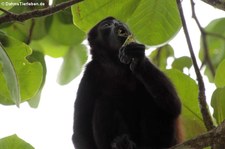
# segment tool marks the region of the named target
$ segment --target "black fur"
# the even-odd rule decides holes
[[[127,38],[118,36],[118,28],[121,28],[130,34],[127,26],[112,17],[108,17],[91,29],[88,35],[88,40],[90,44],[92,57],[92,61],[88,63],[79,87],[75,103],[74,126],[73,142],[75,145],[76,149],[160,149],[167,148],[176,144],[178,140],[176,134],[176,121],[181,111],[181,106],[180,101],[173,86],[164,74],[153,65],[145,56],[145,46],[137,43],[131,43],[126,46],[121,47]]]

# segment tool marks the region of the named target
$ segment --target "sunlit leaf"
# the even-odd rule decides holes
[[[20,90],[21,102],[28,100],[34,96],[35,96],[37,92],[38,92],[42,82],[43,78],[43,69],[41,63],[37,62],[29,62],[27,58],[30,54],[31,55],[32,51],[27,45],[19,41],[12,38],[1,33],[0,34],[0,42],[2,43],[3,47],[9,58],[15,71]],[[11,96],[10,96],[6,81],[3,76],[5,72],[0,69],[0,83],[1,81],[0,90],[0,103],[3,104],[9,105],[10,104],[14,104],[14,103]]]
[[[41,96],[43,85],[44,87],[46,76],[47,70],[45,61],[43,53],[37,51],[33,51],[33,53],[29,56],[26,58],[30,61],[28,62],[40,62],[42,64],[43,70],[43,77],[41,87],[39,89],[38,93],[29,100],[28,101],[29,105],[34,108],[37,108],[39,104]]]
[[[64,45],[75,45],[81,43],[85,38],[85,33],[78,28],[72,24],[65,24],[60,21],[59,22],[59,17],[55,16],[54,15],[53,20],[51,27],[49,31],[50,36],[57,42]]]
[[[0,139],[0,149],[34,149],[34,147],[33,147],[28,143],[21,139],[16,135],[11,135],[13,136],[10,136]]]
[[[159,45],[168,42],[179,30],[181,26],[181,24],[179,14],[177,7],[176,0],[142,0],[135,10],[131,17],[128,21],[128,24],[133,32],[136,38],[140,41],[151,46],[154,45]]]
[[[19,0],[8,1],[6,0],[0,0],[0,7],[5,10],[9,10],[15,6],[12,4],[17,4],[21,1]],[[0,15],[3,14],[2,10],[1,12],[0,10]]]
[[[225,24],[225,18],[222,18],[214,20],[208,24],[205,28],[206,32],[212,33],[214,33],[207,36],[207,43],[209,56],[212,63],[215,69],[216,69],[219,64],[225,57],[225,41],[224,43],[225,37],[225,32],[224,28]],[[201,41],[200,47],[201,45],[200,49],[199,56],[202,62],[205,60],[204,57],[204,48],[202,43]],[[207,65],[205,73],[208,77],[210,82],[211,82],[214,80],[211,72],[208,66]]]
[[[57,16],[59,20],[60,21],[65,24],[72,24],[73,22],[73,18],[72,13],[70,8],[63,10],[59,13],[58,12]],[[56,4],[59,4],[66,1],[64,0],[54,0],[53,2],[56,6]]]
[[[72,6],[73,19],[74,23],[75,24],[84,31],[86,32],[101,20],[109,16],[113,16],[121,20],[126,21],[128,17],[132,15],[140,1],[134,0],[128,0],[124,1],[116,0],[94,0],[96,1],[90,0],[86,0]]]
[[[172,65],[172,69],[173,68],[180,70],[182,73],[183,71],[183,69],[186,68],[190,69],[190,68],[192,65],[192,61],[190,57],[184,56],[183,57],[177,58],[173,61]]]
[[[6,82],[7,88],[9,88],[4,91],[8,92],[9,90],[10,96],[16,105],[19,107],[20,101],[20,88],[17,76],[15,70],[15,69],[9,57],[5,51],[2,45],[0,43],[0,68],[2,69],[2,73]],[[0,80],[2,80],[1,77]],[[5,40],[7,40],[6,38]]]
[[[167,64],[167,60],[169,57],[173,57],[174,56],[174,52],[173,48],[169,45],[164,45],[166,46],[160,47],[158,48],[151,53],[150,56],[149,56],[153,63],[157,65],[159,68],[164,69],[166,68]]]
[[[214,81],[217,87],[224,87],[225,85],[225,78],[224,80],[225,76],[225,60],[223,60],[219,65],[216,71],[215,80]]]
[[[219,124],[225,120],[225,87],[221,88],[217,88],[214,92],[212,96],[211,104],[214,110],[214,111],[213,115],[217,122]]]
[[[38,18],[34,20],[28,20],[21,23],[22,22],[16,22],[10,23],[8,27],[4,27],[4,23],[3,25],[0,25],[1,30],[5,32],[8,35],[14,38],[24,42],[27,43],[27,42],[30,37],[30,40],[37,40],[43,38],[47,33],[45,26],[45,21],[46,21],[45,17],[41,17],[43,18]]]
[[[190,138],[196,135],[205,131],[205,129],[200,110],[198,105],[198,88],[196,82],[188,76],[175,69],[171,69],[173,70],[169,70],[165,71],[166,75],[170,78],[174,85],[182,102],[182,119],[184,124],[185,134],[187,138]]]
[[[1,31],[5,32],[8,35],[14,38],[23,42],[26,42],[28,35],[28,30],[31,24],[31,21],[26,21],[22,23],[17,22],[9,24],[9,26],[1,29]],[[2,26],[1,24],[0,27]]]
[[[68,83],[72,80],[77,76],[79,75],[82,69],[82,67],[86,61],[87,59],[86,47],[82,45],[78,45],[80,46],[75,46],[69,50],[65,57],[62,65],[60,71],[58,79],[58,82],[63,85]]]
[[[64,45],[61,44],[54,40],[51,36],[48,35],[46,36],[40,40],[34,41],[32,41],[30,45],[33,48],[31,49],[35,49],[45,54],[46,55],[48,55],[56,58],[64,56],[67,52],[69,48],[68,46]]]
[[[72,8],[74,24],[86,32],[91,29],[94,25],[104,18],[109,17],[107,16],[112,16],[128,24],[130,28],[137,40],[146,44],[151,45],[159,45],[165,43],[173,37],[179,30],[181,26],[179,15],[176,4],[176,0],[144,0],[140,1],[134,0],[128,0],[124,1],[116,0],[110,1],[112,0],[97,0],[93,1],[87,0],[73,6]]]
[[[45,54],[56,58],[59,57],[65,56],[65,55],[69,49],[71,47],[75,45],[81,44],[81,42],[86,38],[85,33],[72,24],[64,23],[63,22],[59,20],[61,12],[58,15],[52,16],[46,18],[45,27],[48,33],[45,37],[39,40],[32,41],[30,45],[33,49],[37,50]]]

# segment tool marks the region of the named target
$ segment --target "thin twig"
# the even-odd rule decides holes
[[[0,12],[1,11],[7,14],[11,14],[12,13],[2,8],[0,8]]]
[[[212,129],[216,127],[214,126],[213,123],[211,116],[209,112],[208,107],[206,100],[205,91],[205,87],[200,70],[197,63],[196,58],[194,54],[193,49],[190,38],[187,27],[185,18],[184,17],[182,6],[180,0],[177,0],[178,10],[179,8],[180,17],[182,22],[183,28],[187,42],[189,49],[189,50],[193,64],[197,78],[198,82],[199,92],[199,98],[200,108],[202,115],[204,123],[208,131]]]
[[[209,50],[207,42],[207,35],[204,29],[201,25],[199,21],[195,12],[195,4],[193,0],[191,0],[192,16],[196,23],[201,33],[202,40],[204,53],[204,57],[203,64],[207,64],[209,66],[209,70],[211,71],[213,78],[215,75],[215,71],[211,60],[209,54]]]
[[[31,19],[31,24],[28,35],[26,43],[28,46],[30,44],[32,37],[33,31],[35,24],[35,20],[33,19]]]
[[[69,0],[71,1],[67,1],[59,4],[55,6],[41,9],[31,11],[19,14],[11,13],[13,12],[8,13],[5,15],[1,17],[0,18],[0,24],[8,22],[17,21],[22,22],[29,19],[33,18],[46,16],[51,15],[62,10],[67,8],[79,2],[83,1],[84,0]]]

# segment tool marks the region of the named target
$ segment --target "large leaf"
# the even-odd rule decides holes
[[[23,22],[24,23],[18,22],[14,22],[9,24],[9,26],[5,27],[3,23],[3,25],[0,25],[1,30],[5,32],[8,35],[26,43],[27,43],[28,40],[37,40],[43,38],[47,33],[46,29],[46,25],[45,25],[47,22],[45,17],[41,17],[43,18],[38,18],[34,20],[31,19]],[[32,33],[31,31],[32,28]]]
[[[221,61],[225,58],[225,41],[224,43],[225,33],[224,27],[225,25],[225,18],[222,18],[214,20],[208,24],[205,28],[206,32],[212,33],[217,35],[208,35],[207,38],[207,43],[209,56],[214,67],[214,68],[218,68],[217,67]],[[199,56],[202,62],[204,61],[204,48],[202,43],[201,41]],[[211,82],[213,81],[213,77],[207,65],[205,72]],[[220,38],[221,35],[224,38]]]
[[[65,24],[72,24],[73,22],[73,17],[71,11],[71,10],[72,9],[68,8],[61,11],[61,12],[57,14],[60,21]],[[66,1],[64,0],[54,0],[53,2],[56,6],[56,4],[59,4]]]
[[[63,64],[62,64],[59,75],[58,80],[58,82],[62,85],[69,83],[72,80],[77,76],[79,75],[82,69],[82,67],[86,61],[87,60],[87,56],[86,47],[82,45],[77,45],[79,46],[74,46],[74,47],[70,49],[64,58]]]
[[[48,35],[46,36],[40,40],[34,41],[32,41],[30,45],[32,48],[37,50],[45,54],[45,55],[49,55],[49,56],[57,58],[60,57],[64,56],[67,52],[69,48],[70,47],[59,43],[53,39],[50,35]]]
[[[73,6],[72,7],[73,18],[74,24],[75,24],[80,28],[86,32],[101,20],[109,16],[113,16],[121,20],[126,21],[127,18],[132,15],[140,1],[134,0],[128,0],[124,1],[116,0],[85,0]]]
[[[3,48],[3,47],[0,43],[0,68],[2,68],[2,73],[6,82],[6,84],[8,89],[5,88],[5,90],[8,94],[8,90],[9,91],[11,99],[13,100],[15,104],[19,107],[20,101],[20,89],[19,84],[15,70],[13,64],[7,54]],[[1,81],[1,77],[0,79]]]
[[[14,68],[14,72],[16,76],[17,81],[19,84],[20,93],[21,97],[21,102],[28,100],[37,94],[41,85],[43,78],[43,69],[41,63],[37,62],[30,63],[27,59],[28,56],[31,55],[32,51],[27,45],[21,42],[3,34],[0,31],[0,42],[1,42],[6,53],[11,62],[10,66]],[[10,104],[15,104],[10,94],[9,89],[7,86],[8,79],[4,79],[3,75],[7,75],[7,73],[1,69],[0,70],[0,83],[1,81],[0,90],[0,103],[3,104],[9,105]],[[3,61],[2,63],[7,63],[3,65],[8,66],[7,61]],[[14,84],[10,84],[10,88],[12,88]]]
[[[43,77],[42,81],[41,86],[39,89],[38,93],[29,100],[28,102],[31,107],[36,108],[38,107],[40,101],[43,85],[44,87],[46,76],[47,70],[45,60],[44,58],[44,54],[42,53],[37,51],[33,51],[33,53],[29,56],[26,58],[31,62],[40,62],[42,64],[43,70]]]
[[[85,36],[85,33],[78,28],[72,24],[66,24],[62,23],[59,19],[60,17],[56,15],[57,16],[53,16],[53,21],[51,27],[49,31],[50,36],[57,42],[64,45],[75,45],[80,43],[84,40]]]
[[[190,57],[184,56],[183,57],[177,58],[173,61],[172,65],[172,69],[173,68],[180,70],[182,73],[183,71],[183,69],[186,68],[190,69],[190,68],[192,65],[192,61]]]
[[[214,111],[213,115],[217,122],[219,124],[225,120],[225,87],[221,88],[217,88],[214,92],[212,96],[211,104],[214,110]]]
[[[7,1],[5,0],[0,0],[0,7],[5,10],[9,10],[15,6],[17,4],[19,4],[20,0]],[[2,10],[1,12],[0,10],[0,15],[3,14]]]
[[[181,26],[180,18],[178,8],[177,10],[176,0],[142,0],[133,14],[131,18],[129,18],[128,23],[136,38],[140,41],[144,43],[152,46],[153,45],[159,45],[169,41],[179,30]]]
[[[112,16],[124,22],[127,22],[133,33],[139,41],[149,45],[157,45],[162,44],[166,42],[172,38],[180,29],[181,25],[177,8],[175,0],[143,0],[139,1],[135,0],[128,0],[124,1],[116,0],[96,0],[94,1],[90,0],[86,0],[73,6],[72,8],[74,24],[86,32],[91,29],[94,25],[104,18],[108,16]]]
[[[60,57],[65,56],[65,55],[69,49],[71,47],[75,45],[81,44],[81,43],[85,38],[85,33],[71,23],[65,23],[59,19],[61,18],[63,14],[61,15],[62,12],[60,12],[60,13],[54,16],[51,16],[45,19],[46,23],[45,22],[46,29],[49,34],[48,34],[43,38],[39,40],[33,41],[31,43],[31,47],[34,49],[38,50],[43,53],[50,56],[55,57]]]
[[[0,149],[34,149],[34,147],[33,147],[29,144],[23,140],[21,139],[16,135],[11,135],[13,136],[10,136],[0,139]]]
[[[169,70],[165,71],[166,75],[169,77],[175,86],[175,87],[182,102],[182,107],[183,105],[182,112],[182,119],[184,124],[185,132],[187,138],[190,138],[196,135],[205,131],[205,129],[200,110],[199,111],[198,96],[198,87],[195,81],[188,76],[184,74],[177,70],[173,69],[171,70]]]
[[[153,63],[157,65],[160,69],[166,69],[167,64],[167,60],[169,57],[173,57],[174,56],[174,52],[173,48],[169,45],[167,43],[167,45],[160,47],[153,51],[149,56]]]
[[[225,74],[225,60],[223,60],[219,65],[216,71],[215,80],[214,80],[217,87],[224,87],[225,85],[225,78],[224,80]]]

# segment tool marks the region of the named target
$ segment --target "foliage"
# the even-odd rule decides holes
[[[209,36],[207,36],[208,52],[211,59],[213,65],[215,69],[216,69],[221,62],[225,59],[225,41],[224,43],[225,37],[225,32],[224,28],[225,22],[225,18],[222,18],[214,20],[208,24],[205,28],[206,32],[210,33],[209,34]],[[203,62],[205,59],[205,50],[201,41],[200,47],[200,51],[199,56],[201,61]],[[211,82],[213,82],[214,75],[213,77],[211,72],[209,67],[206,65],[205,73]],[[210,35],[211,32],[214,35]]]
[[[82,45],[86,37],[85,34],[99,21],[108,16],[112,16],[119,19],[127,24],[138,41],[157,48],[150,53],[149,57],[173,82],[182,101],[183,106],[182,117],[186,132],[186,138],[190,138],[205,131],[201,113],[198,106],[198,86],[194,80],[188,75],[183,72],[184,68],[189,70],[192,69],[192,62],[190,57],[185,56],[177,58],[174,55],[178,49],[174,49],[169,43],[181,28],[181,23],[176,3],[176,0],[140,0],[142,1],[132,0],[121,1],[117,0],[86,0],[72,6],[71,9],[66,9],[51,16],[32,19],[21,22],[0,23],[0,104],[9,105],[16,104],[18,107],[21,102],[28,101],[31,106],[37,108],[41,95],[41,90],[44,85],[47,70],[46,69],[44,56],[47,55],[56,58],[60,57],[64,60],[59,73],[58,82],[63,85],[68,83],[79,75],[87,59],[87,45]],[[215,84],[217,88],[215,90],[212,97],[211,104],[214,110],[213,117],[219,125],[225,118],[225,83],[224,79],[225,69],[225,18],[221,18],[213,21],[204,28],[207,37],[208,51],[204,48],[202,41],[200,44],[199,58],[205,67],[204,71],[210,82]],[[15,135],[0,140],[0,148],[6,148],[7,144],[12,145],[8,148],[18,148],[28,149],[33,148]],[[34,7],[20,6],[0,6],[5,10],[16,13],[33,10],[39,8]],[[213,77],[211,70],[207,64],[210,59],[216,72]],[[173,58],[172,69],[168,70],[168,58]],[[55,0],[54,3],[60,3],[67,0]],[[209,59],[205,58],[207,53],[209,53]],[[4,15],[0,10],[0,17]],[[26,3],[29,0],[21,0]],[[14,147],[15,143],[18,146]],[[13,2],[19,2],[19,0]]]
[[[131,0],[121,1],[113,0],[115,1],[105,0],[98,0],[92,1],[88,0],[90,1],[85,1],[73,6],[72,8],[74,24],[81,28],[82,30],[87,31],[98,22],[104,18],[108,16],[113,16],[119,19],[128,24],[132,32],[138,40],[144,43],[152,46],[155,45],[160,45],[167,42],[179,31],[181,25],[180,22],[178,11],[176,8],[176,0],[145,0],[141,1]]]
[[[16,135],[11,135],[13,136],[10,136],[0,139],[0,148],[3,149],[34,149],[34,147],[33,147],[29,144],[25,142],[25,141],[21,139]]]

